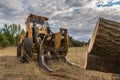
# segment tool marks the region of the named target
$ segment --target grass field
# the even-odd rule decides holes
[[[70,48],[69,49],[68,56],[69,60],[78,64],[83,68],[85,66],[86,58],[87,53],[86,55],[87,49],[87,47],[72,47]]]
[[[111,80],[111,73],[105,73],[96,71],[92,71],[83,69],[85,63],[86,57],[86,55],[87,47],[75,47],[69,48],[69,51],[67,56],[69,60],[75,63],[80,65],[80,67],[72,66],[66,64],[60,61],[58,62],[54,62],[51,64],[49,64],[55,71],[51,73],[48,72],[42,69],[38,65],[36,61],[32,61],[31,63],[21,63],[18,58],[17,60],[16,53],[16,47],[7,47],[9,48],[5,48],[1,50],[0,51],[0,80]]]

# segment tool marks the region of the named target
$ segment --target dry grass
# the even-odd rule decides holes
[[[87,47],[69,48],[68,59],[73,62],[81,65],[79,66],[81,67],[70,66],[60,61],[51,63],[52,64],[48,64],[53,68],[54,68],[55,72],[50,73],[42,69],[38,65],[36,61],[33,61],[28,64],[29,63],[21,63],[16,57],[16,47],[10,47],[0,50],[0,80],[31,80],[111,80],[111,75],[110,73],[106,73],[94,71],[91,71],[83,69],[84,64],[86,56],[85,51],[86,53]]]
[[[88,48],[89,47],[72,47],[70,48],[69,49],[68,56],[69,60],[80,65],[82,68],[85,66],[86,58],[86,54],[87,56],[86,52]]]

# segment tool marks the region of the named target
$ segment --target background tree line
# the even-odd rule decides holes
[[[89,44],[89,40],[88,42],[82,41],[82,42],[78,40],[76,40],[71,37],[70,36],[69,42],[69,46],[72,47],[80,47],[87,46]]]
[[[9,46],[16,46],[17,42],[19,42],[20,38],[19,40],[20,36],[21,35],[25,35],[25,33],[24,29],[22,29],[20,25],[13,24],[9,25],[5,24],[4,25],[2,29],[0,29],[0,48],[3,48]],[[72,47],[78,47],[87,46],[88,44],[88,42],[83,42],[85,41],[80,42],[79,40],[76,40],[71,37],[70,36],[69,42],[69,46]]]
[[[1,28],[0,33],[0,48],[3,48],[9,46],[16,46],[17,42],[19,41],[20,35],[24,35],[25,33],[24,29],[22,29],[20,25],[12,24],[10,25],[4,24],[3,28]]]

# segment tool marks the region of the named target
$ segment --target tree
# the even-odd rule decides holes
[[[81,47],[89,45],[88,44],[88,42],[86,42],[82,41],[82,42],[78,40],[76,40],[71,37],[70,36],[69,45],[71,47]]]
[[[23,36],[25,36],[25,32],[26,33],[24,29],[23,28],[22,30],[20,25],[18,25],[16,35],[16,43],[19,43],[20,38],[21,34]]]
[[[16,45],[17,42],[19,42],[20,38],[21,35],[25,35],[25,33],[24,29],[22,29],[20,25],[12,24],[8,26],[9,25],[5,24],[3,30],[2,30],[4,37],[5,35],[6,40],[8,40],[11,46],[12,45]]]
[[[7,40],[3,34],[0,34],[0,48],[4,48],[5,47],[10,46],[10,44],[8,40]]]
[[[8,36],[9,38],[10,34],[10,31],[9,30],[10,26],[7,26],[7,24],[5,24],[3,30],[3,35]]]

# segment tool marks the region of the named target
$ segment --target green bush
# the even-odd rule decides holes
[[[86,42],[82,41],[82,42],[78,40],[76,40],[71,37],[70,36],[69,45],[71,47],[81,47],[89,45],[88,44],[88,42]]]
[[[0,48],[4,48],[5,47],[10,46],[10,43],[3,34],[0,34]]]
[[[0,38],[1,36],[0,44],[1,48],[2,46],[5,47],[6,47],[10,45],[11,46],[16,46],[16,43],[19,42],[20,39],[19,39],[21,35],[25,35],[25,33],[24,29],[22,29],[20,25],[13,24],[9,25],[6,24],[2,27],[4,27],[1,32],[0,34],[1,34]]]

